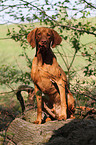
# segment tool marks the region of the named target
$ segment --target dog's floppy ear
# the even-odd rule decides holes
[[[61,43],[62,39],[58,33],[54,30],[52,29],[53,36],[54,38],[53,37],[52,48],[53,48],[57,45],[59,45]]]
[[[30,32],[27,37],[28,42],[29,42],[33,49],[36,45],[35,39],[35,35],[37,28],[36,28]]]

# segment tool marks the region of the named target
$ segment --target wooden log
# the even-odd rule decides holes
[[[42,124],[38,125],[31,123],[25,121],[19,118],[16,118],[10,125],[7,131],[7,135],[6,133],[7,139],[7,143],[5,144],[9,145],[13,144],[20,145],[44,145],[42,144],[51,145],[55,145],[53,144],[60,145],[62,144],[66,145],[71,144],[78,145],[83,143],[85,145],[95,145],[96,143],[96,120],[85,120],[87,119],[79,120],[80,119],[73,120],[69,119],[65,121],[52,121]],[[9,142],[8,141],[10,141],[9,144],[6,144]]]
[[[7,131],[7,138],[10,140],[14,143],[19,145],[23,144],[22,145],[24,144],[24,141],[26,145],[26,142],[30,144],[27,145],[31,144],[30,145],[32,144],[37,145],[38,143],[42,143],[40,144],[44,143],[48,142],[48,141],[53,134],[53,131],[56,130],[61,127],[65,124],[69,122],[70,122],[70,120],[64,121],[59,121],[61,122],[55,121],[51,121],[44,124],[41,124],[39,125],[27,122],[19,118],[16,118],[10,125]]]

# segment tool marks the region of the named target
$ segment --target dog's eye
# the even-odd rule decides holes
[[[50,37],[51,36],[50,33],[47,33],[47,36]]]
[[[42,35],[40,34],[42,33],[38,33],[38,36]]]

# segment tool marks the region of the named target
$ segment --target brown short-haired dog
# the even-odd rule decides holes
[[[67,117],[67,113],[68,115],[72,115],[74,111],[75,105],[75,101],[71,93],[68,88],[66,75],[65,74],[61,67],[58,64],[55,56],[51,49],[51,47],[54,48],[55,46],[60,44],[62,40],[59,34],[54,30],[49,28],[41,27],[40,28],[36,28],[29,33],[27,37],[28,42],[30,43],[33,48],[36,46],[36,54],[33,60],[32,64],[31,77],[34,83],[35,88],[35,92],[37,100],[37,120],[34,122],[37,124],[41,124],[42,120],[42,109],[46,111],[49,115],[56,119],[60,120],[65,119],[66,121]],[[47,95],[48,97],[42,97],[42,93],[39,92],[43,92],[45,95],[46,96]]]

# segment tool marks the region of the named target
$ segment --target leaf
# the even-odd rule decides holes
[[[67,40],[68,36],[65,36],[64,39]]]

